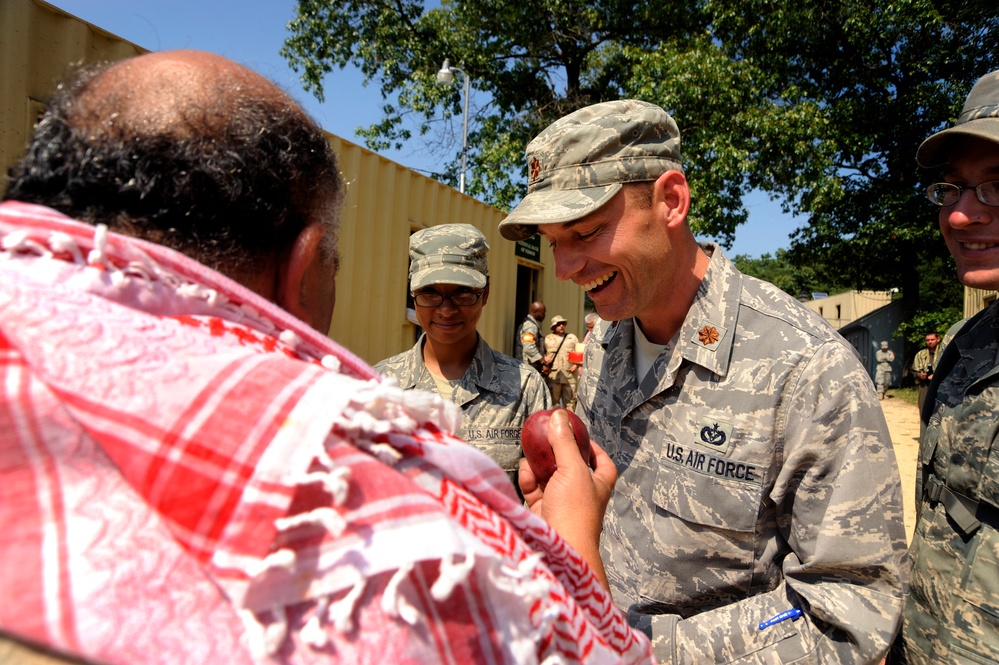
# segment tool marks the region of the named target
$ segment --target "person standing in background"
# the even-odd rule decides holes
[[[585,344],[590,338],[596,327],[601,321],[599,315],[595,312],[591,312],[585,315],[584,320],[586,332],[582,341]]]
[[[891,384],[893,373],[892,364],[895,358],[894,354],[889,348],[889,344],[886,340],[880,343],[880,348],[876,353],[876,359],[875,386],[880,400],[884,400],[887,390]]]
[[[550,325],[552,332],[545,337],[545,364],[551,368],[546,378],[548,387],[551,392],[553,404],[557,406],[561,403],[566,409],[575,410],[576,396],[577,377],[580,365],[570,361],[569,354],[575,352],[578,340],[575,335],[566,333],[567,319],[561,316],[555,315]]]
[[[542,372],[544,349],[541,327],[546,315],[546,306],[541,300],[531,303],[528,315],[520,325],[515,340],[513,357],[530,365],[538,371]]]
[[[917,352],[912,364],[912,375],[918,387],[918,407],[921,413],[928,388],[939,358],[938,350],[940,342],[940,336],[936,331],[926,332],[925,339],[926,347]]]

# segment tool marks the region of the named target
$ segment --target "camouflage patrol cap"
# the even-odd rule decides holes
[[[410,287],[412,291],[434,284],[451,284],[479,288],[486,287],[488,268],[486,256],[489,246],[484,235],[476,228],[467,224],[445,224],[421,230],[411,235],[409,248],[410,264]]]
[[[526,150],[529,177],[527,194],[498,228],[505,239],[522,240],[535,234],[537,225],[569,222],[580,218],[600,208],[620,190],[623,183],[655,180],[668,170],[682,170],[679,130],[674,120],[659,106],[636,100],[620,100],[592,105],[576,111],[556,121],[530,142]]]
[[[964,105],[963,111],[953,127],[940,131],[926,139],[919,147],[916,157],[918,164],[926,169],[941,166],[948,161],[954,140],[960,136],[976,137],[999,144],[999,69],[980,78],[973,87]]]

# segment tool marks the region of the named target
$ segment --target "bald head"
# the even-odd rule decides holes
[[[197,51],[174,51],[150,54],[82,71],[57,91],[39,123],[24,159],[13,168],[5,198],[47,205],[73,217],[174,248],[244,283],[281,259],[307,225],[318,223],[326,227],[324,253],[334,255],[339,206],[344,190],[334,155],[322,131],[279,87],[258,74],[221,56]]]
[[[542,301],[535,301],[530,305],[529,312],[535,319],[539,321],[543,321],[546,315],[546,307]]]
[[[238,63],[212,53],[189,50],[179,50],[148,54],[115,63],[95,75],[77,97],[70,119],[73,124],[103,135],[129,136],[146,135],[195,136],[224,129],[229,119],[221,110],[238,108],[248,103],[268,103],[305,118],[304,114],[289,96],[272,82]]]

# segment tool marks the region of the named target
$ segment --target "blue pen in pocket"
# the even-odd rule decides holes
[[[758,625],[759,630],[763,630],[776,624],[789,619],[794,620],[798,618],[802,615],[802,611],[797,608],[793,608],[786,610],[768,620],[763,622]]]

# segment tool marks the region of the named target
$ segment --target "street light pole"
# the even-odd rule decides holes
[[[463,80],[463,116],[461,169],[459,183],[459,192],[465,193],[465,181],[467,158],[468,112],[468,107],[470,88],[470,82],[467,73],[459,67],[451,66],[448,59],[445,59],[441,69],[437,73],[437,83],[449,85],[454,82],[454,72],[461,73]]]

